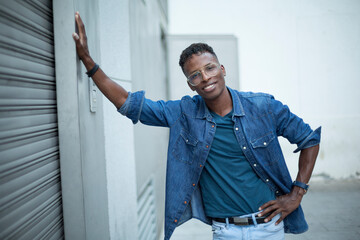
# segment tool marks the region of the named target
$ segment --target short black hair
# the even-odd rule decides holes
[[[217,59],[217,57],[212,47],[205,43],[194,43],[190,45],[190,46],[183,50],[182,55],[181,53],[179,63],[184,73],[184,65],[189,58],[194,54],[198,55],[203,53],[206,52],[210,53],[211,54]]]

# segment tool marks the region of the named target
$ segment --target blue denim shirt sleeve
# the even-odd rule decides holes
[[[144,102],[145,96],[145,92],[143,91],[139,91],[134,93],[129,92],[127,98],[125,102],[118,110],[118,112],[132,120],[133,123],[135,124],[139,121],[142,107]]]
[[[181,114],[181,110],[180,101],[162,101],[164,100],[155,101],[145,98],[145,91],[139,91],[137,92],[129,93],[128,97],[124,104],[118,109],[118,112],[132,120],[135,125],[139,121],[144,124],[154,126],[170,127],[172,124],[178,120]]]
[[[302,144],[298,145],[298,146],[294,151],[294,153],[296,153],[301,150],[304,149],[312,147],[318,145],[320,143],[321,135],[321,127],[319,127],[311,133],[303,142]]]
[[[270,107],[273,114],[274,120],[276,123],[277,127],[276,131],[278,136],[282,136],[288,139],[290,143],[297,144],[297,148],[293,151],[295,153],[303,149],[318,145],[320,143],[321,131],[321,127],[318,127],[315,131],[311,129],[309,125],[306,123],[299,117],[291,112],[288,106],[284,105],[279,101],[275,100],[272,96],[270,102]]]

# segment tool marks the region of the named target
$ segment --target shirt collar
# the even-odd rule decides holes
[[[233,104],[233,116],[244,116],[245,114],[240,98],[239,94],[234,90],[228,87],[227,87],[231,95]]]

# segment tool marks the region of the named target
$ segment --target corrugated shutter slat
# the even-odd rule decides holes
[[[55,71],[53,33],[52,0],[13,0],[0,2],[0,145],[0,239],[63,239],[63,226],[58,137]]]

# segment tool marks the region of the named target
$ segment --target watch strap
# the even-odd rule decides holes
[[[294,181],[293,184],[293,186],[297,186],[304,189],[306,193],[307,190],[308,191],[309,186],[310,185],[299,181]]]

